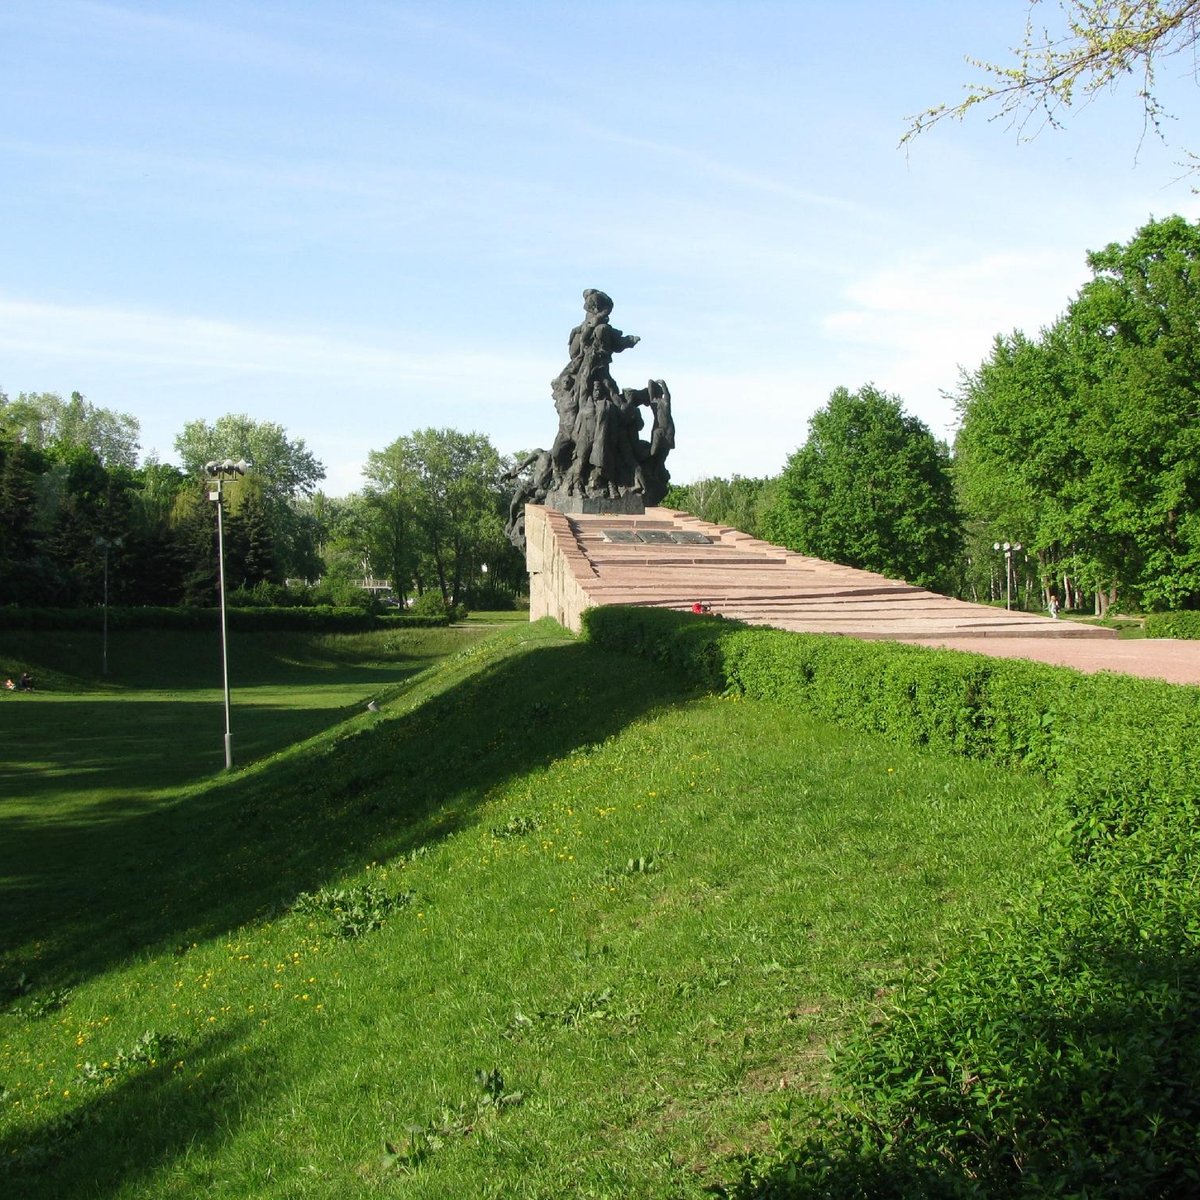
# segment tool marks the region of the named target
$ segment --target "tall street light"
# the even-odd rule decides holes
[[[239,476],[244,475],[250,464],[244,459],[236,461],[227,459],[222,461],[211,461],[205,464],[204,471],[216,489],[208,492],[208,498],[216,504],[217,518],[221,640],[223,672],[225,727],[224,741],[225,767],[228,771],[232,766],[232,749],[230,688],[228,662],[226,599],[223,539],[223,485]]]
[[[123,547],[123,539],[119,537],[111,538],[96,536],[95,545],[103,550],[103,623],[102,646],[102,675],[108,676],[108,646],[109,554],[111,549]]]
[[[1023,548],[1020,543],[1010,543],[1006,541],[1002,543],[996,542],[992,545],[995,551],[1003,550],[1005,558],[1006,572],[1006,609],[1011,611],[1011,598],[1013,573],[1012,558],[1014,552],[1018,552]]]

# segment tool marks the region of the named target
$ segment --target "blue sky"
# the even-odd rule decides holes
[[[140,419],[144,451],[169,461],[184,422],[238,411],[281,424],[326,463],[330,495],[357,489],[367,452],[425,425],[483,431],[503,453],[548,444],[557,428],[548,382],[562,368],[585,286],[614,297],[613,324],[644,339],[613,364],[622,387],[664,377],[672,388],[677,431],[672,477],[776,474],[833,388],[874,382],[946,438],[960,367],[977,367],[996,333],[1050,323],[1088,276],[1085,252],[1128,237],[1151,216],[1200,216],[1200,203],[1178,166],[1196,123],[1196,82],[1182,57],[1159,68],[1175,146],[1144,140],[1134,88],[1102,98],[1031,142],[980,114],[897,147],[909,115],[959,94],[975,75],[963,56],[1003,60],[1024,29],[1025,0],[623,3],[425,3],[7,0],[0,4],[0,386],[5,391],[73,391]]]

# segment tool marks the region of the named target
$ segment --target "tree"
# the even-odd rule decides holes
[[[1018,538],[1035,551],[1045,574],[1069,589],[1075,581],[1094,590],[1099,613],[1118,595],[1130,605],[1174,608],[1200,605],[1200,227],[1173,217],[1148,223],[1126,244],[1113,244],[1087,257],[1094,274],[1058,321],[1033,341],[1019,334],[999,340],[980,370],[965,379],[959,402],[962,421],[956,447],[960,492],[966,510],[1004,539]]]
[[[421,546],[421,535],[417,521],[420,475],[411,438],[400,437],[382,451],[370,451],[363,473],[367,480],[363,498],[366,508],[366,518],[361,536],[369,561],[377,566],[391,582],[395,595],[405,602],[417,571]]]
[[[38,523],[37,502],[40,479],[48,466],[43,452],[22,442],[0,440],[0,603],[28,603],[37,601],[37,582],[42,569]]]
[[[1040,0],[1031,0],[1023,42],[1014,49],[1015,63],[998,65],[968,58],[968,62],[990,75],[990,80],[969,88],[966,98],[956,104],[939,104],[912,118],[902,144],[945,118],[961,119],[977,105],[992,104],[1024,132],[1029,121],[1040,113],[1042,126],[1060,126],[1064,111],[1081,100],[1085,103],[1131,76],[1137,78],[1147,126],[1162,136],[1162,120],[1167,116],[1156,94],[1155,67],[1160,60],[1192,50],[1200,39],[1200,0],[1059,0],[1067,31],[1059,36],[1034,25],[1033,14]],[[1185,60],[1185,70],[1197,74],[1197,59],[1193,54]]]
[[[919,419],[905,414],[899,399],[867,385],[854,394],[841,387],[833,392],[826,407],[811,417],[808,440],[789,459],[780,479],[774,503],[764,516],[764,525],[771,539],[804,554],[873,571],[928,587],[948,586],[962,543],[961,524],[952,489],[948,451]]]
[[[210,425],[203,420],[189,421],[173,443],[187,474],[201,476],[206,463],[213,460],[246,458],[252,465],[255,476],[261,481],[264,496],[272,503],[286,505],[302,496],[311,495],[319,481],[325,478],[325,468],[307,448],[303,439],[290,439],[281,424],[255,420],[244,414],[226,414]]]
[[[247,458],[258,481],[274,547],[274,558],[281,576],[297,575],[305,578],[311,569],[307,528],[297,512],[296,503],[303,497],[312,495],[318,482],[326,477],[324,467],[307,448],[303,439],[290,439],[280,424],[255,420],[244,414],[226,414],[211,425],[201,419],[188,423],[174,441],[185,472],[200,478],[208,461]]]
[[[139,447],[140,424],[132,415],[92,405],[76,390],[66,402],[56,393],[20,393],[15,400],[10,400],[0,391],[0,434],[58,457],[68,456],[74,450],[92,451],[105,467],[136,468]]]
[[[726,525],[756,537],[762,536],[761,517],[772,502],[776,480],[750,478],[734,475],[728,480],[721,478],[705,478],[684,486],[672,485],[663,501],[664,506],[680,508],[703,520],[720,525]]]
[[[507,543],[504,532],[505,491],[501,480],[502,466],[499,454],[485,435],[446,429],[428,428],[414,432],[406,442],[416,479],[415,513],[430,569],[446,604],[460,604],[466,587],[474,582],[481,563],[504,553]],[[425,579],[418,575],[419,590],[424,590]]]
[[[250,477],[225,486],[227,493],[237,489],[236,505],[231,504],[226,529],[226,562],[227,578],[231,587],[248,589],[264,583],[282,583],[282,578],[277,569],[270,514],[262,486],[256,478]]]
[[[504,535],[505,489],[502,478],[504,464],[487,436],[448,429],[426,428],[396,439],[382,451],[370,453],[364,473],[369,481],[363,497],[366,518],[362,530],[366,553],[374,566],[387,572],[395,591],[403,597],[413,585],[419,593],[435,588],[447,604],[459,604],[481,575],[483,563],[495,563],[515,554]]]
[[[1090,418],[1083,428],[1086,455],[1091,466],[1091,505],[1105,514],[1115,543],[1128,548],[1119,577],[1136,600],[1152,608],[1196,607],[1200,602],[1200,227],[1177,216],[1147,224],[1125,245],[1114,243],[1087,258],[1096,278],[1085,284],[1070,310],[1070,318],[1089,356],[1087,384]]]
[[[957,495],[968,522],[974,588],[993,575],[996,563],[990,547],[996,542],[1019,542],[1038,564],[1041,585],[1047,593],[1053,586],[1067,599],[1080,586],[1098,591],[1107,590],[1113,576],[1112,549],[1086,519],[1082,498],[1087,486],[1088,466],[1079,444],[1086,416],[1080,348],[1070,323],[1061,321],[1032,340],[1019,331],[995,339],[991,355],[976,372],[963,376],[957,401],[961,427],[955,441],[954,474]]]

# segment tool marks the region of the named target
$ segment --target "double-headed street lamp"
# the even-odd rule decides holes
[[[228,662],[226,604],[223,538],[223,503],[222,496],[223,484],[244,474],[250,465],[245,459],[235,461],[228,459],[221,461],[211,461],[205,464],[204,471],[216,489],[209,491],[208,498],[216,504],[217,518],[221,639],[223,673],[225,725],[224,745],[226,770],[232,768],[232,742],[230,712],[230,690]]]
[[[1006,574],[1005,592],[1006,596],[1006,609],[1011,610],[1012,581],[1013,577],[1012,558],[1014,552],[1018,552],[1023,548],[1020,543],[1006,542],[996,542],[992,545],[995,551],[1003,550],[1005,558]]]
[[[110,550],[123,546],[123,539],[119,537],[111,538],[96,536],[95,545],[103,550],[103,623],[102,646],[102,674],[106,676],[108,672],[108,600],[109,556]]]

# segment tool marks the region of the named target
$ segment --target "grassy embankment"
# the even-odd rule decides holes
[[[235,639],[235,749],[247,767],[220,775],[222,724],[209,638],[176,634],[110,648],[111,683],[101,683],[55,635],[4,648],[45,680],[44,693],[0,699],[0,988],[0,1191],[32,1197],[696,1196],[734,1174],[733,1156],[771,1144],[773,1123],[794,1119],[827,1079],[827,1046],[870,1013],[905,972],[946,952],[963,928],[987,921],[1045,862],[1045,797],[1038,782],[973,764],[912,753],[759,703],[688,694],[670,674],[581,643],[542,625],[381,635]]]

